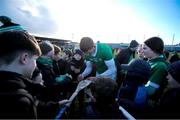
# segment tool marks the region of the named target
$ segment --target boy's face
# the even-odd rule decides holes
[[[56,61],[58,61],[61,57],[59,52],[58,54],[54,54],[53,60],[54,59]]]
[[[78,62],[81,58],[81,55],[77,54],[74,54],[73,58],[74,57]]]
[[[139,46],[131,48],[130,47],[131,51],[136,51],[138,47]]]
[[[42,74],[40,72],[33,80],[33,82],[37,84],[44,85],[44,82],[42,78]]]
[[[96,47],[94,46],[88,50],[87,53],[91,55],[95,52]]]
[[[140,58],[144,58],[143,51],[143,50],[142,46],[139,46],[137,50],[137,52]]]
[[[35,70],[36,64],[36,59],[39,57],[35,55],[33,56],[29,56],[26,58],[26,62],[24,70],[24,75],[29,78],[33,77],[32,76],[33,71]]]
[[[149,58],[150,58],[150,59],[155,57],[156,54],[150,49],[152,48],[150,48],[145,44],[143,44],[143,48],[142,52],[144,56],[144,57]]]

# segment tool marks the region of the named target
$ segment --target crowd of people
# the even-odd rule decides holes
[[[120,106],[124,108],[135,118],[180,118],[179,110],[180,104],[180,58],[176,52],[170,59],[168,52],[164,50],[164,41],[159,37],[152,37],[145,40],[143,44],[139,44],[136,40],[132,40],[127,48],[122,50],[117,55],[113,55],[112,48],[106,44],[102,43],[95,43],[91,37],[83,37],[80,41],[78,49],[70,50],[68,49],[62,50],[61,47],[54,44],[49,41],[38,41],[18,24],[12,22],[11,19],[5,16],[0,16],[0,20],[3,24],[0,28],[0,111],[0,119],[22,118],[27,119],[51,119],[55,118],[59,111],[72,102],[68,100],[75,90],[79,82],[86,79],[92,81],[92,83],[78,94],[71,104],[66,110],[61,117],[68,119],[78,118],[85,119],[126,119],[127,117],[119,108]]]

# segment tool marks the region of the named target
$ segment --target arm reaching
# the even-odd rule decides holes
[[[116,70],[117,72],[115,64],[113,57],[111,60],[105,61],[105,63],[108,69],[106,71],[99,75],[100,76],[106,76],[110,77],[115,80],[116,78]]]

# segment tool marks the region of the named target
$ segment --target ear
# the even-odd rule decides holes
[[[20,56],[20,60],[19,58],[20,63],[25,64],[28,62],[29,54],[27,53],[22,53]]]

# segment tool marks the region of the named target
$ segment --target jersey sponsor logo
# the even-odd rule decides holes
[[[99,62],[104,61],[100,58],[90,58],[90,61],[97,62]]]

